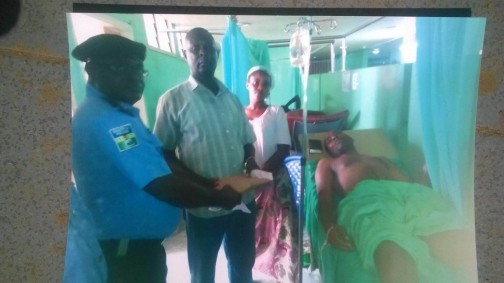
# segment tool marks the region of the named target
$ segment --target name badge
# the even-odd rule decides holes
[[[131,124],[127,124],[122,126],[110,129],[109,131],[117,147],[120,152],[125,151],[134,147],[138,145],[138,141],[136,136],[132,129]]]

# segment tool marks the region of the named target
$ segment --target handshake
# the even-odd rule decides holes
[[[250,191],[259,189],[271,183],[273,179],[270,173],[258,170],[253,170],[250,176],[246,175],[241,175],[226,177],[218,179],[213,179],[213,187],[219,191],[222,202],[219,206],[220,206],[226,209],[231,209],[240,204],[242,194]]]
[[[242,202],[242,194],[240,193],[231,186],[230,185],[226,185],[224,186],[218,190],[218,200],[219,206],[227,210],[231,210]]]

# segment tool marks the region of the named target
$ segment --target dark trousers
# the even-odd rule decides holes
[[[165,249],[162,245],[163,238],[154,240],[129,240],[126,248],[124,244],[120,247],[120,240],[104,240],[99,242],[107,265],[107,283],[165,283],[167,273]]]
[[[215,268],[218,252],[222,242],[224,241],[224,248],[228,263],[228,276],[231,283],[252,283],[252,270],[255,260],[255,220],[257,209],[254,200],[248,206],[252,213],[245,213],[241,211],[235,211],[228,215],[212,218],[202,218],[186,213],[186,229],[188,245],[188,259],[192,283],[213,283],[215,279]]]

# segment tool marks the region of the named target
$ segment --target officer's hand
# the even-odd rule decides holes
[[[219,191],[221,194],[221,198],[222,202],[220,206],[221,206],[225,209],[231,209],[237,205],[240,204],[242,199],[242,195],[231,187],[230,185],[226,185],[221,189]]]
[[[204,186],[212,188],[217,188],[219,181],[219,179],[217,178],[202,178],[201,182],[202,182]]]

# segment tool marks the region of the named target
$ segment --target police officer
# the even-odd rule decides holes
[[[73,57],[85,63],[85,69],[89,77],[86,87],[86,98],[77,109],[72,122],[72,167],[78,190],[96,222],[99,243],[105,257],[109,282],[165,282],[167,269],[165,252],[161,242],[174,231],[180,218],[180,211],[178,207],[191,208],[206,206],[218,206],[229,209],[241,202],[241,195],[229,187],[219,190],[213,189],[211,184],[174,175],[164,159],[158,139],[148,130],[139,117],[139,111],[132,105],[141,98],[144,88],[144,77],[146,73],[143,64],[146,54],[146,46],[117,35],[101,34],[90,38],[75,48],[72,53]]]

